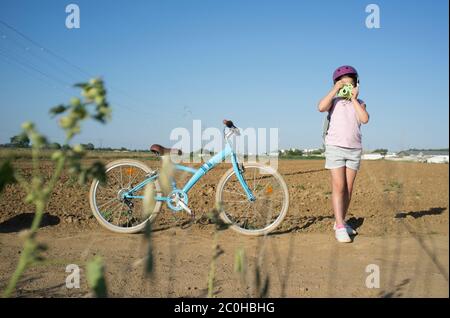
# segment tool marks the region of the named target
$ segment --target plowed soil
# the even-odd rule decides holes
[[[331,197],[330,172],[324,168],[324,160],[280,160],[278,169],[287,182],[290,193],[290,206],[285,221],[270,235],[258,238],[241,236],[230,229],[217,232],[219,246],[223,252],[217,259],[214,289],[215,297],[237,297],[256,296],[255,268],[259,257],[264,278],[269,278],[269,297],[448,297],[448,231],[449,227],[448,208],[448,165],[407,162],[363,161],[355,181],[352,199],[348,214],[348,222],[359,231],[352,244],[339,244],[334,239]],[[186,218],[180,213],[174,214],[165,207],[153,227],[152,243],[155,267],[153,277],[144,276],[144,268],[147,243],[142,234],[126,235],[109,232],[101,227],[91,213],[88,199],[89,185],[81,186],[64,174],[52,195],[38,236],[38,240],[48,245],[44,262],[29,269],[22,278],[14,295],[18,297],[84,297],[90,295],[84,271],[86,261],[96,254],[102,256],[105,264],[108,295],[120,297],[206,297],[207,279],[213,252],[214,225],[199,221],[185,228]],[[16,185],[8,185],[0,197],[0,289],[4,288],[15,268],[22,246],[20,232],[30,226],[33,215],[33,207],[23,202],[24,192]],[[230,166],[222,164],[207,174],[189,193],[189,205],[199,218],[214,208],[215,190],[218,180]],[[67,264],[78,264],[81,270],[80,288],[66,288]],[[241,276],[234,272],[235,254],[240,247],[245,250],[246,272]],[[379,268],[380,285],[370,289],[366,283],[371,263]],[[29,160],[16,160],[14,164],[26,174],[32,173]],[[41,170],[50,175],[52,162],[41,160]],[[145,160],[152,169],[158,167],[159,161]]]

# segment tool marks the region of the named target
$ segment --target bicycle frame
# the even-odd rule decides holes
[[[196,169],[178,164],[174,166],[176,170],[187,172],[192,174],[192,176],[183,187],[182,189],[177,189],[174,179],[172,182],[172,187],[173,191],[180,190],[184,193],[187,194],[198,181],[210,170],[227,158],[231,156],[231,160],[233,168],[237,177],[247,196],[248,200],[254,201],[255,197],[243,177],[241,172],[236,154],[227,140],[225,147],[222,151],[216,154],[198,169]],[[134,187],[126,193],[125,192],[124,198],[135,199],[143,199],[143,196],[139,196],[133,195],[133,193],[143,188],[147,184],[157,178],[159,174],[154,174],[149,177]],[[160,201],[167,201],[171,198],[160,196],[155,196],[155,200]]]

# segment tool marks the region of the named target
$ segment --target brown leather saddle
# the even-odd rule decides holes
[[[182,155],[182,151],[180,149],[172,148],[167,148],[162,146],[158,144],[154,144],[150,147],[150,151],[156,154],[156,155],[163,156],[169,154]]]

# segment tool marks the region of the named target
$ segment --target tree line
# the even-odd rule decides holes
[[[0,148],[32,148],[31,142],[28,136],[24,135],[16,135],[11,137],[10,138],[10,143],[0,144]],[[100,151],[118,151],[149,152],[149,150],[131,150],[125,147],[114,148],[112,147],[95,147],[93,143],[82,143],[81,146],[86,150],[91,151],[95,150]],[[42,149],[61,150],[68,150],[68,145],[62,145],[57,142],[52,142],[44,145]]]

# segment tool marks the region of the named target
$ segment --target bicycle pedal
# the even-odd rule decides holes
[[[180,199],[178,202],[178,203],[183,209],[184,210],[190,215],[192,215],[190,216],[194,215],[191,209],[186,205],[184,201]]]

